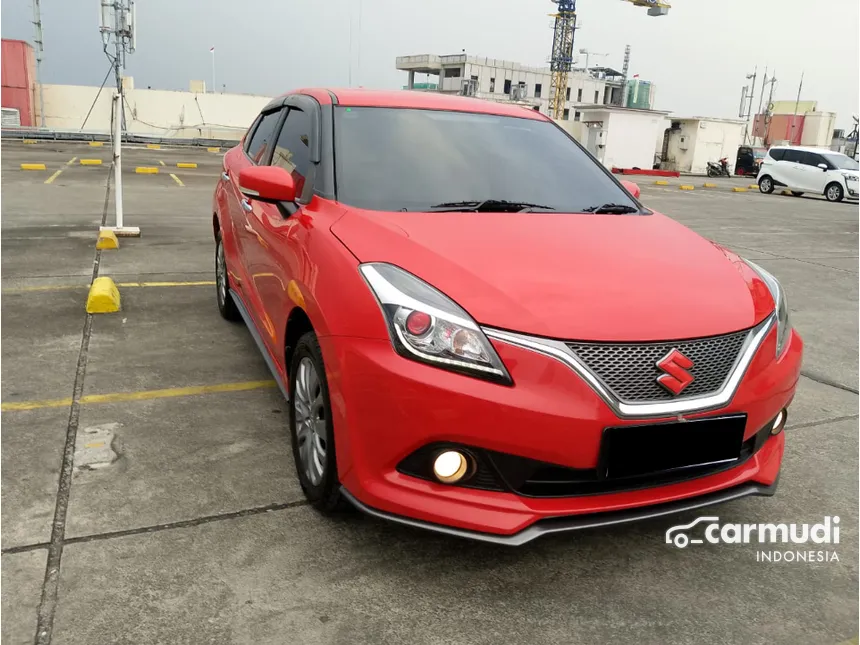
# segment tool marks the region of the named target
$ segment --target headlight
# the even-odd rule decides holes
[[[785,293],[777,279],[771,274],[759,266],[748,260],[744,260],[761,278],[766,284],[776,304],[777,328],[777,341],[776,356],[779,357],[783,352],[791,330],[791,326]]]
[[[512,385],[512,379],[491,344],[474,320],[458,305],[438,290],[403,269],[384,263],[362,264],[359,269],[380,304],[394,349],[404,357],[438,367],[503,384]]]
[[[854,175],[847,174],[843,174],[843,178],[848,182],[856,182],[858,181],[858,177]]]

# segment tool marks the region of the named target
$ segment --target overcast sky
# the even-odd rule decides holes
[[[215,46],[217,84],[228,91],[272,95],[300,86],[347,85],[351,60],[353,85],[394,89],[406,83],[406,73],[395,70],[396,55],[466,53],[545,66],[551,45],[552,3],[548,0],[224,0],[137,0],[138,50],[129,59],[127,74],[133,76],[136,88],[187,89],[189,79],[203,79],[211,86],[211,46]],[[776,99],[795,99],[802,70],[806,70],[802,98],[819,101],[818,110],[838,112],[838,127],[850,128],[852,115],[858,112],[858,26],[860,7],[858,0],[674,0],[668,17],[648,17],[646,11],[619,0],[580,0],[577,6],[581,29],[577,31],[575,47],[610,55],[591,58],[590,63],[621,68],[625,43],[632,46],[631,72],[657,84],[656,108],[687,116],[736,117],[745,75],[759,65],[759,88],[765,65],[777,71]],[[98,0],[42,0],[45,47],[43,73],[45,83],[99,85],[108,69],[98,32]],[[32,0],[2,0],[2,37],[32,41]]]

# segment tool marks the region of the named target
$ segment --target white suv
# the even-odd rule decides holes
[[[806,192],[824,195],[828,201],[841,201],[846,197],[850,199],[858,199],[858,162],[843,154],[826,149],[791,146],[770,148],[762,163],[757,179],[761,193],[771,194],[776,186],[789,189],[796,197]]]

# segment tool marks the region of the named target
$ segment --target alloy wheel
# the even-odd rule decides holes
[[[301,468],[312,485],[317,486],[323,479],[326,466],[327,444],[327,436],[324,400],[319,376],[312,360],[306,357],[301,360],[298,367],[293,402],[295,417],[295,427]]]
[[[227,298],[226,259],[225,261],[223,243],[219,241],[217,250],[216,269],[216,278],[219,300],[220,298],[221,303],[225,303]]]
[[[827,196],[828,200],[833,201],[837,201],[840,195],[840,191],[839,187],[835,185],[831,185],[827,190]]]

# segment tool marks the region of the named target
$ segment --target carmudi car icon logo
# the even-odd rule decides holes
[[[819,548],[756,550],[756,560],[762,562],[839,562],[837,551],[829,547],[839,544],[839,516],[825,516],[822,522],[813,524],[803,523],[730,523],[720,524],[719,517],[707,516],[698,518],[690,523],[671,527],[666,531],[665,542],[681,549],[693,544],[744,544],[777,545],[814,545]]]

